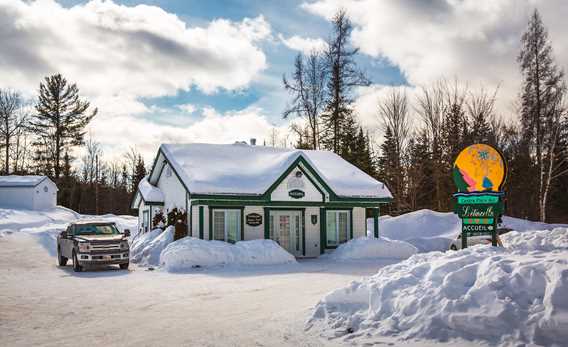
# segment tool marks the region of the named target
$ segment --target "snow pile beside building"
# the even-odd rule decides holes
[[[539,251],[541,242],[527,247],[515,247],[513,251],[486,246],[477,246],[456,252],[434,252],[415,255],[405,261],[383,268],[375,275],[329,293],[317,305],[306,327],[328,338],[340,338],[361,344],[377,335],[394,337],[402,339],[429,339],[444,341],[452,339],[483,340],[491,344],[511,344],[564,345],[568,337],[568,250],[559,250],[548,252]],[[553,231],[538,232],[542,240],[555,240],[552,244],[559,245],[561,228]],[[507,238],[510,245],[521,245],[527,237],[521,233],[516,233]]]
[[[296,262],[294,256],[287,252],[274,241],[262,239],[247,241],[242,241],[232,244],[220,241],[211,241],[203,240],[191,237],[187,237],[170,244],[162,253],[160,257],[160,263],[168,272],[185,272],[197,267],[273,265],[292,263]]]
[[[159,265],[161,252],[171,243],[173,242],[175,228],[173,226],[169,226],[164,230],[156,229],[144,234],[142,234],[132,242],[130,250],[130,258],[132,262],[147,266],[153,265],[155,266]]]
[[[443,213],[425,209],[394,217],[386,216],[379,218],[379,235],[393,240],[400,240],[408,242],[418,248],[419,252],[442,251],[448,250],[451,243],[461,231],[461,220],[452,212]],[[549,230],[558,227],[567,227],[567,225],[557,224],[548,224],[504,216],[503,219],[503,227],[519,231],[538,230]],[[367,223],[368,232],[372,235],[373,229],[373,220],[368,218]]]
[[[388,238],[366,238],[362,237],[348,241],[348,242],[340,245],[330,256],[333,260],[347,260],[370,259],[377,258],[406,259],[418,252],[417,248],[407,242],[387,239]]]

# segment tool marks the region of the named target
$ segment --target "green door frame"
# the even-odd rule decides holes
[[[305,241],[305,208],[298,208],[276,207],[265,207],[264,210],[265,218],[264,223],[265,221],[264,228],[264,238],[269,240],[270,236],[269,232],[270,214],[271,211],[301,211],[301,222],[302,244],[302,256],[306,256]]]

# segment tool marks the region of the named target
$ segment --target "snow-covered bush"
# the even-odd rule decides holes
[[[331,254],[331,258],[338,260],[354,260],[361,259],[386,258],[405,259],[417,253],[417,248],[407,242],[392,240],[384,238],[371,238],[363,237],[348,241],[347,243],[342,244]]]
[[[334,291],[325,296],[317,305],[306,327],[317,331],[323,336],[332,338],[350,335],[349,339],[370,338],[377,335],[391,336],[403,339],[417,339],[424,338],[445,341],[455,338],[470,340],[484,340],[491,344],[512,344],[563,345],[568,338],[568,251],[559,249],[551,252],[538,251],[540,246],[516,247],[512,250],[480,245],[456,252],[416,254],[403,262],[382,268],[376,275]],[[567,230],[563,228],[564,236],[558,230],[538,232],[541,239],[565,239]],[[507,237],[510,245],[521,245],[526,233],[513,233]]]
[[[160,265],[170,272],[181,272],[190,270],[196,267],[237,266],[264,265],[271,265],[291,263],[295,263],[296,259],[282,248],[275,241],[262,239],[247,241],[240,241],[233,245],[222,241],[213,241],[203,240],[191,237],[187,237],[170,244],[161,254],[160,259]]]
[[[159,265],[160,254],[166,247],[169,244],[173,241],[174,235],[174,227],[169,225],[165,230],[157,229],[151,231],[151,232],[143,234],[132,243],[130,250],[130,258],[132,262],[147,266],[152,265],[156,266]]]

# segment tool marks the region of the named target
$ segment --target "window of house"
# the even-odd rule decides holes
[[[326,211],[326,224],[327,246],[336,246],[347,241],[350,229],[349,216],[350,211]]]
[[[225,209],[227,210],[217,209],[213,209],[212,233],[213,239],[227,242],[234,243],[240,240],[241,228],[241,211],[239,210]]]

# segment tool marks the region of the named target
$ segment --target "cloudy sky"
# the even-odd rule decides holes
[[[206,142],[227,143],[256,137],[261,144],[275,127],[283,134],[290,123],[280,118],[289,98],[281,85],[282,74],[290,72],[294,57],[298,52],[321,48],[330,31],[329,18],[341,7],[347,11],[354,23],[353,44],[362,51],[357,61],[373,82],[371,86],[357,90],[356,107],[362,123],[377,136],[376,100],[390,87],[407,86],[409,91],[443,77],[458,78],[473,87],[482,85],[489,89],[499,87],[499,112],[506,118],[511,115],[520,80],[516,60],[520,37],[534,8],[538,8],[549,31],[557,61],[568,68],[568,1],[490,0],[392,0],[244,1],[157,0],[149,1],[98,1],[46,0],[38,1],[0,0],[0,87],[18,89],[30,98],[34,96],[43,77],[58,72],[77,84],[83,94],[100,112],[88,129],[92,137],[103,144],[106,156],[117,156],[134,145],[150,159],[161,142]]]

